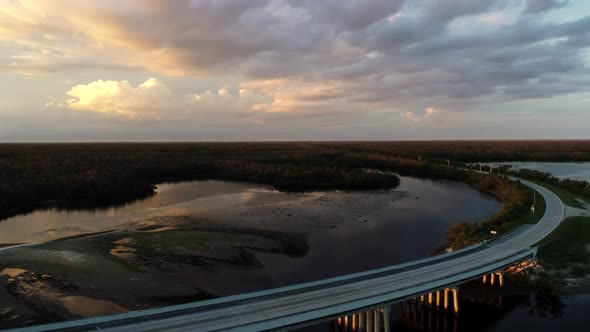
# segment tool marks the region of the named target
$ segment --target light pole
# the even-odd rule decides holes
[[[495,239],[497,232],[496,230],[491,230],[490,232],[493,236],[494,240]]]
[[[533,191],[534,197],[533,204],[530,209],[531,213],[532,216],[535,212],[536,204],[536,190]]]

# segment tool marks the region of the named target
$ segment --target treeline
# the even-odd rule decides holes
[[[10,144],[0,145],[0,219],[19,213],[26,212],[41,206],[47,206],[68,208],[108,206],[154,195],[154,185],[161,182],[203,179],[230,180],[268,184],[285,191],[299,191],[341,189],[370,189],[393,188],[399,186],[399,179],[395,174],[366,171],[359,162],[350,164],[338,158],[338,150],[331,148],[323,148],[303,143],[252,143],[220,144],[189,143],[167,144],[162,143],[144,144]]]
[[[590,198],[590,183],[586,181],[580,180],[574,180],[567,178],[559,178],[554,176],[550,173],[533,170],[526,169],[522,169],[514,170],[506,167],[505,171],[516,176],[526,179],[535,180],[554,185],[561,188],[584,197]]]
[[[80,206],[87,207],[111,205],[145,197],[154,194],[154,185],[160,182],[206,179],[229,180],[270,184],[283,191],[300,191],[338,189],[370,189],[393,188],[399,184],[399,178],[394,173],[409,176],[461,181],[497,196],[504,202],[503,210],[489,222],[478,225],[482,231],[508,219],[522,209],[523,193],[516,184],[498,176],[483,176],[456,168],[443,166],[413,157],[425,151],[427,146],[433,157],[437,148],[444,148],[435,155],[442,158],[447,145],[459,150],[462,144],[446,142],[286,142],[260,143],[241,142],[237,143],[149,143],[75,144],[0,144],[0,218],[35,208],[39,203],[68,208]]]
[[[519,141],[411,141],[389,142],[354,142],[324,143],[328,144],[338,144],[345,145],[352,150],[372,151],[385,154],[413,159],[420,157],[424,160],[434,160],[445,161],[449,159],[456,162],[469,162],[492,161],[500,162],[511,161],[590,161],[590,140],[561,140],[527,141],[517,140]]]

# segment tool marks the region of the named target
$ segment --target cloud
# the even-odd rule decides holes
[[[469,110],[474,105],[485,105],[510,101],[552,97],[587,91],[588,63],[584,53],[590,45],[590,18],[582,12],[574,19],[549,20],[541,18],[547,10],[561,7],[567,2],[558,0],[516,1],[509,0],[385,1],[368,2],[355,0],[306,1],[284,0],[269,1],[197,0],[160,1],[142,0],[122,3],[113,1],[85,2],[67,0],[41,1],[21,0],[0,8],[0,70],[29,75],[40,75],[80,70],[85,68],[135,71],[155,76],[214,77],[228,78],[228,85],[237,89],[224,96],[212,85],[210,96],[204,91],[198,92],[202,109],[216,108],[279,114],[297,113],[306,115],[376,111],[411,111],[434,105],[450,110]],[[91,109],[130,117],[149,114],[168,114],[160,109],[162,105],[192,109],[191,102],[160,87],[150,89],[121,82],[110,83],[98,81],[93,85],[70,91],[74,100],[69,107],[82,110]],[[250,96],[240,98],[239,88],[249,91]]]
[[[73,97],[65,102],[66,106],[71,109],[97,112],[120,115],[128,117],[157,117],[163,111],[167,109],[174,109],[182,104],[179,100],[173,97],[168,87],[158,80],[154,78],[150,78],[136,87],[132,86],[128,81],[108,81],[98,80],[87,84],[77,85],[67,91],[67,95]]]
[[[113,116],[144,120],[156,120],[164,118],[178,118],[193,119],[227,115],[247,117],[251,112],[253,116],[266,103],[272,103],[274,99],[260,90],[255,90],[244,88],[235,89],[229,86],[224,86],[215,91],[208,90],[201,93],[192,93],[185,95],[174,93],[166,84],[155,78],[150,78],[144,82],[136,86],[127,81],[99,80],[74,86],[65,93],[72,98],[59,102],[51,100],[45,103],[45,107],[65,107],[73,110],[95,112]]]
[[[409,121],[414,123],[418,123],[423,121],[432,119],[443,112],[445,111],[443,110],[432,107],[427,107],[422,114],[418,114],[414,112],[410,111],[400,113],[401,118],[402,118]]]
[[[548,10],[560,8],[568,4],[569,0],[526,0],[526,4],[525,13],[540,13]]]
[[[399,115],[403,118],[409,121],[414,122],[416,123],[421,121],[422,119],[422,118],[413,112],[409,111],[407,112],[403,112]]]

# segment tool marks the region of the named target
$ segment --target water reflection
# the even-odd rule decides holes
[[[0,222],[0,243],[23,243],[44,241],[86,233],[97,232],[110,229],[127,221],[151,215],[164,208],[173,206],[177,204],[193,200],[218,196],[230,197],[234,194],[238,194],[237,199],[245,203],[249,200],[248,196],[252,196],[249,190],[270,191],[268,186],[252,184],[221,181],[193,181],[178,183],[165,183],[157,185],[157,194],[151,197],[115,207],[93,209],[89,210],[79,210],[51,209],[33,212],[29,214],[13,217]],[[172,214],[176,212],[171,208],[165,213]]]
[[[301,332],[338,331],[403,331],[454,332],[489,331],[497,332],[504,331],[584,331],[590,319],[586,313],[590,302],[590,296],[586,295],[559,298],[560,306],[565,309],[560,315],[543,316],[538,310],[530,310],[543,305],[537,302],[535,297],[524,293],[515,292],[514,288],[505,289],[485,287],[480,284],[471,283],[466,285],[463,294],[460,298],[461,304],[461,312],[457,315],[440,310],[433,306],[423,305],[419,298],[392,304],[380,308],[379,317],[375,315],[369,326],[365,315],[369,312],[373,315],[373,310],[344,315],[333,320],[315,325],[301,328],[296,330]],[[387,310],[388,326],[384,314]],[[365,323],[359,324],[362,317]],[[368,326],[374,327],[369,330]]]
[[[44,241],[85,233],[97,232],[112,229],[133,220],[141,220],[157,215],[170,216],[188,214],[214,218],[250,218],[253,223],[266,223],[278,218],[288,217],[313,226],[320,224],[333,225],[328,219],[358,219],[366,224],[365,228],[376,229],[379,222],[384,222],[384,215],[388,214],[388,222],[394,219],[396,223],[413,223],[416,218],[422,217],[431,220],[441,219],[435,227],[440,226],[446,228],[449,220],[453,222],[461,220],[481,220],[499,208],[499,203],[490,196],[479,193],[460,183],[438,182],[408,178],[402,178],[402,184],[397,192],[370,192],[352,193],[340,192],[300,194],[296,193],[280,193],[262,185],[216,181],[195,181],[180,183],[158,185],[158,195],[143,200],[117,207],[87,211],[71,211],[52,209],[15,217],[0,222],[0,243],[20,243]],[[307,201],[314,203],[306,207],[304,212],[295,215],[290,203],[295,201],[303,204]],[[410,199],[398,200],[402,192],[411,193],[411,198],[418,197],[422,199]],[[395,210],[386,208],[395,201]],[[439,233],[434,240],[440,243]],[[236,215],[235,211],[244,211]],[[267,209],[272,205],[274,210]]]

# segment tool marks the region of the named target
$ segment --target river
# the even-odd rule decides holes
[[[168,217],[197,216],[212,226],[228,224],[306,234],[309,250],[303,257],[290,257],[282,254],[253,251],[261,265],[257,268],[242,268],[225,264],[201,268],[192,266],[174,273],[169,270],[138,274],[110,263],[115,257],[105,260],[104,253],[99,255],[76,242],[62,248],[59,241],[39,247],[28,247],[0,252],[0,271],[28,271],[58,276],[77,283],[78,292],[65,292],[57,299],[65,305],[76,299],[77,311],[69,310],[71,315],[81,312],[104,312],[109,309],[118,312],[125,308],[136,309],[126,297],[125,289],[137,298],[162,298],[164,294],[174,294],[179,297],[197,288],[217,296],[221,296],[293,284],[395,264],[429,256],[445,244],[445,233],[449,226],[460,221],[477,222],[485,219],[500,209],[501,205],[493,196],[481,193],[462,183],[401,177],[401,185],[394,190],[363,191],[357,192],[337,191],[305,193],[283,193],[263,185],[217,181],[198,181],[160,184],[155,196],[125,205],[106,209],[72,211],[49,209],[18,216],[0,222],[0,244],[38,242],[86,233],[117,229],[132,221],[164,216]],[[10,299],[8,291],[6,296],[0,296],[0,307],[19,306],[23,299]],[[24,285],[40,279],[34,275],[21,278]],[[96,308],[78,308],[86,305],[101,304]],[[34,293],[26,295],[34,300],[41,295]],[[0,274],[0,284],[10,282]]]

